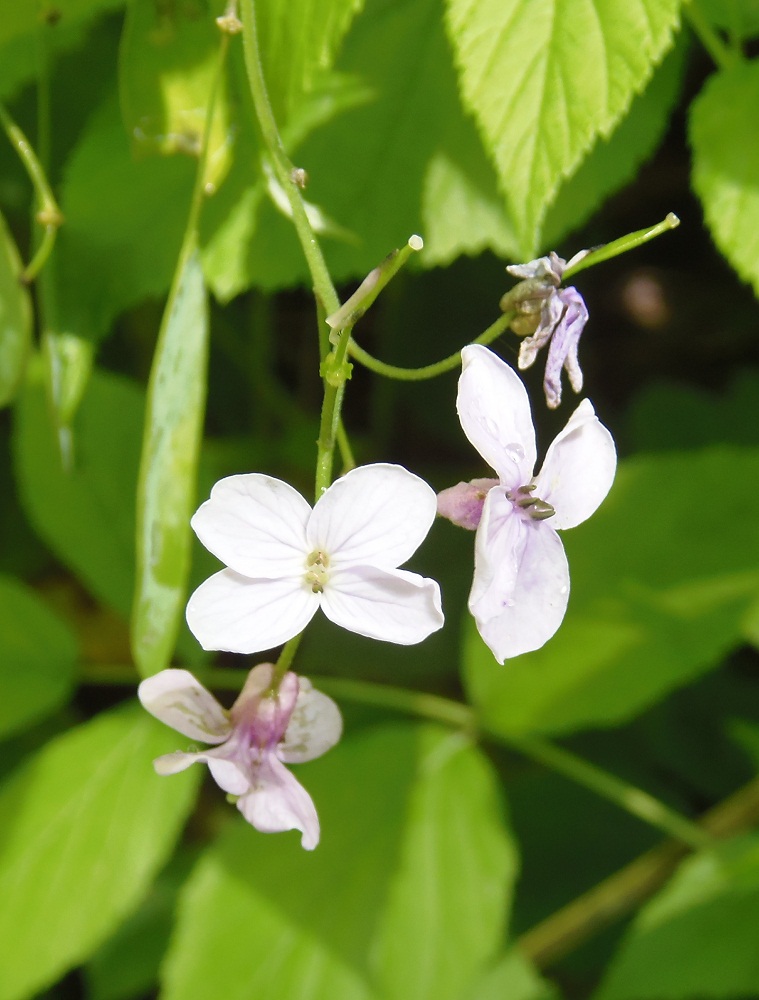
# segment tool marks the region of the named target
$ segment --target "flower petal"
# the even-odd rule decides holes
[[[527,394],[519,376],[507,364],[482,345],[471,345],[461,350],[463,369],[459,382],[457,409],[465,435],[490,466],[495,469],[505,486],[514,488],[527,482],[532,477],[536,456],[535,437]]]
[[[278,646],[302,631],[317,611],[320,597],[305,586],[302,578],[268,579],[249,579],[230,570],[224,570],[208,578],[194,593],[187,604],[186,617],[190,629],[204,648],[250,654]]]
[[[556,299],[562,303],[562,315],[554,330],[548,350],[544,375],[544,390],[548,407],[554,409],[560,405],[562,393],[561,379],[562,369],[567,371],[572,389],[578,393],[582,390],[583,374],[579,364],[578,355],[579,340],[588,319],[588,311],[583,299],[573,286],[556,292]]]
[[[235,761],[214,755],[223,754],[224,748],[218,747],[213,750],[197,752],[186,752],[178,751],[156,758],[153,762],[156,772],[163,777],[181,772],[195,763],[207,763],[217,784],[226,792],[238,795],[245,793],[250,788],[250,780],[246,773]]]
[[[144,708],[151,714],[165,724],[191,739],[213,744],[225,741],[232,729],[228,714],[209,691],[187,670],[173,668],[164,670],[142,681],[138,688],[138,697]]]
[[[468,530],[475,530],[479,524],[485,498],[490,489],[499,485],[498,480],[490,479],[476,479],[467,483],[461,482],[454,486],[443,490],[437,496],[437,515],[449,520],[454,524]]]
[[[496,489],[488,495],[476,541],[475,576],[468,604],[481,636],[499,662],[541,647],[557,630],[565,613],[569,591],[568,567],[561,540],[546,521],[532,521],[513,512],[508,516],[504,505],[509,503]]]
[[[553,506],[556,512],[550,520],[550,527],[557,529],[571,528],[585,520],[595,511],[606,496],[612,484],[616,469],[616,450],[610,433],[598,420],[591,402],[585,398],[579,405],[564,428],[554,440],[548,450],[541,470],[536,479],[536,495]]]
[[[215,483],[209,500],[202,504],[191,520],[191,525],[205,547],[232,569],[245,576],[256,578],[274,578],[301,573],[308,550],[304,530],[312,509],[305,499],[287,483],[262,474],[247,474],[228,477]]]
[[[401,466],[389,464],[374,464],[356,468],[334,482],[317,502],[308,524],[307,532],[310,550],[323,550],[329,555],[331,567],[362,564],[391,570],[408,560],[427,535],[436,514],[436,495],[424,481]]]
[[[318,845],[320,832],[318,816],[311,797],[273,753],[265,754],[256,769],[255,780],[250,790],[238,799],[237,806],[247,821],[258,830],[265,833],[280,832],[296,828],[302,832],[301,845],[307,850],[312,850]]]
[[[300,691],[283,740],[276,749],[277,758],[286,763],[300,763],[319,757],[338,742],[342,734],[342,718],[338,707],[332,699],[314,688],[308,678],[299,677]]]
[[[326,616],[337,625],[370,638],[406,645],[418,643],[444,624],[439,587],[435,581],[401,570],[385,570],[368,567],[359,567],[335,572],[322,596],[322,608]]]

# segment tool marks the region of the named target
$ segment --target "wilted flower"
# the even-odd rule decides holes
[[[565,613],[569,592],[569,573],[563,546],[556,529],[570,529],[594,513],[610,489],[616,469],[616,451],[609,431],[598,421],[590,400],[584,399],[548,449],[542,469],[535,477],[536,443],[527,394],[516,372],[488,349],[475,344],[462,350],[463,371],[459,381],[457,407],[464,434],[498,475],[498,480],[473,480],[474,492],[483,492],[483,484],[492,483],[484,498],[475,543],[475,572],[468,603],[480,634],[499,662],[542,646],[557,630]],[[472,517],[472,497],[460,486],[443,492],[443,513],[459,524]]]
[[[436,494],[425,482],[398,465],[376,464],[356,468],[327,488],[312,510],[304,498],[286,483],[262,474],[235,475],[219,481],[191,521],[201,542],[228,567],[205,581],[190,598],[186,611],[189,627],[204,648],[250,653],[276,647],[302,631],[320,607],[333,623],[365,636],[401,644],[416,644],[443,625],[439,587],[435,581],[395,568],[410,558],[428,532],[436,512]]]
[[[226,792],[237,797],[237,807],[248,822],[261,832],[279,832],[296,828],[302,832],[301,845],[311,851],[319,842],[319,820],[311,797],[287,769],[286,763],[301,763],[322,755],[339,740],[342,730],[341,714],[332,700],[312,687],[308,680],[286,672],[275,692],[271,688],[274,667],[270,664],[260,664],[250,671],[242,691],[228,713],[186,669],[167,669],[141,682],[138,691],[139,700],[149,713],[187,737],[218,746],[200,752],[177,752],[157,758],[153,763],[158,775],[178,773],[196,762],[206,762],[216,783]]]
[[[582,259],[590,251],[582,250],[568,262],[553,252],[526,264],[509,266],[505,269],[515,277],[538,282],[538,287],[531,290],[530,295],[518,303],[519,314],[512,323],[512,328],[523,338],[518,359],[520,371],[529,368],[534,362],[540,349],[549,344],[544,377],[544,388],[547,404],[551,408],[557,408],[561,401],[561,369],[566,369],[572,389],[579,394],[583,385],[583,376],[578,360],[578,346],[580,337],[588,318],[588,310],[581,295],[575,287],[560,288],[564,271]]]

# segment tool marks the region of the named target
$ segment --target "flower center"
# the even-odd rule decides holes
[[[328,580],[329,556],[324,552],[319,550],[315,550],[308,555],[306,559],[306,572],[304,576],[304,580],[311,589],[313,593],[322,593]]]
[[[506,493],[506,497],[518,508],[531,519],[537,521],[549,518],[555,514],[555,510],[552,505],[531,494],[536,488],[536,484],[526,484]]]

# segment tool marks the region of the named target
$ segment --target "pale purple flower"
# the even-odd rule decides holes
[[[530,367],[543,347],[549,344],[544,377],[544,390],[548,408],[556,408],[560,405],[562,392],[561,379],[562,369],[566,370],[573,390],[578,393],[582,390],[583,376],[578,359],[579,339],[588,320],[588,310],[582,297],[575,287],[559,288],[565,271],[586,256],[589,251],[583,249],[568,262],[553,252],[526,264],[509,266],[505,269],[514,276],[524,279],[540,279],[545,285],[519,307],[531,315],[539,311],[537,325],[529,336],[525,336],[521,344],[518,360],[520,371]],[[518,333],[522,334],[525,319],[521,317],[514,323]]]
[[[267,833],[296,829],[302,831],[301,845],[311,851],[319,842],[319,820],[311,797],[284,765],[304,762],[320,756],[337,743],[343,730],[340,712],[332,700],[312,687],[309,681],[287,671],[275,692],[271,688],[274,666],[261,663],[250,671],[242,690],[230,711],[226,711],[192,674],[183,669],[167,669],[141,682],[137,691],[141,703],[154,717],[191,739],[217,745],[212,749],[195,752],[179,751],[159,757],[153,762],[158,775],[180,773],[195,762],[206,762],[216,783],[226,792],[237,797],[236,805],[246,820],[259,831]]]
[[[313,507],[289,484],[262,474],[235,475],[219,481],[191,521],[201,542],[228,567],[205,581],[190,598],[186,614],[189,627],[204,648],[250,653],[273,648],[300,633],[320,608],[332,622],[364,636],[401,644],[417,644],[444,624],[438,583],[396,567],[408,560],[426,536],[436,513],[436,494],[425,482],[398,465],[376,464],[356,468],[330,486]]]
[[[616,468],[616,452],[610,433],[597,419],[591,401],[584,399],[549,448],[540,472],[535,476],[536,444],[528,397],[520,378],[507,364],[483,346],[473,345],[462,350],[463,371],[459,381],[457,407],[464,434],[499,477],[485,497],[475,540],[475,572],[468,603],[479,632],[499,662],[542,646],[557,630],[565,613],[569,592],[569,573],[563,546],[556,529],[572,528],[591,516],[611,488]]]

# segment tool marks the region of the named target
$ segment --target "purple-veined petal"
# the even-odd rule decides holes
[[[518,359],[518,369],[524,370],[530,367],[534,362],[540,350],[550,341],[556,327],[562,317],[565,307],[557,292],[554,290],[542,305],[540,317],[540,323],[534,334],[526,337],[521,341]]]
[[[255,779],[249,791],[238,799],[237,807],[249,823],[261,832],[271,833],[297,829],[302,833],[301,846],[310,851],[318,845],[320,832],[318,817],[311,797],[295,778],[271,751],[262,757],[255,770]]]
[[[321,756],[339,741],[342,733],[342,718],[338,707],[332,699],[314,688],[308,678],[299,677],[300,691],[283,740],[276,749],[277,758],[286,763],[302,763]]]
[[[153,762],[156,773],[163,776],[179,773],[196,763],[206,763],[217,785],[230,794],[240,795],[248,791],[250,784],[249,766],[244,758],[237,759],[233,756],[229,756],[229,749],[226,744],[206,751],[191,752],[178,751],[156,758]]]
[[[374,464],[356,468],[334,482],[317,502],[308,524],[307,532],[309,549],[326,551],[332,568],[357,564],[392,569],[408,560],[427,535],[436,514],[436,495],[428,484],[401,466],[389,464]]]
[[[467,483],[461,482],[454,486],[443,490],[437,496],[437,515],[447,519],[456,525],[469,530],[474,530],[478,527],[482,514],[482,510],[487,493],[494,487],[499,485],[499,481],[492,479],[476,479]]]
[[[517,514],[511,501],[507,499],[505,488],[493,488],[486,497],[480,522],[475,539],[475,567],[472,587],[469,598],[469,607],[487,595],[494,596],[491,587],[496,576],[498,580],[498,600],[504,605],[508,603],[516,583],[519,563],[519,555],[524,544],[524,538],[527,526],[522,518]]]
[[[554,409],[560,405],[562,393],[561,379],[562,369],[566,370],[572,387],[575,392],[581,391],[583,383],[583,376],[578,359],[578,350],[579,340],[588,319],[588,310],[579,292],[573,286],[559,291],[554,295],[562,304],[563,315],[555,327],[548,349],[544,374],[544,390],[548,407]]]
[[[371,567],[357,567],[338,571],[334,574],[323,594],[322,608],[326,616],[337,625],[370,638],[406,645],[419,643],[444,624],[439,586],[435,581],[401,570],[384,570]]]
[[[528,481],[532,476],[536,455],[535,438],[528,397],[520,378],[511,367],[482,345],[470,345],[462,350],[462,374],[459,380],[457,409],[465,435],[507,487],[514,488]]]
[[[616,469],[616,450],[610,433],[599,421],[590,400],[584,399],[573,413],[564,429],[560,432],[549,447],[542,469],[536,479],[535,495],[552,505],[557,513],[550,519],[550,527],[557,529],[571,528],[585,520],[595,511],[606,496],[613,482]]]
[[[268,662],[256,666],[250,671],[243,687],[230,712],[231,719],[237,730],[244,734],[248,746],[275,747],[284,736],[299,693],[299,680],[296,674],[287,671],[281,679],[275,694],[270,689],[275,667]]]
[[[271,579],[249,579],[230,570],[223,570],[206,580],[191,596],[186,609],[187,624],[203,648],[211,650],[221,650],[249,654],[276,647],[302,631],[317,611],[320,595],[312,592],[304,583],[302,578]]]
[[[209,691],[187,670],[170,668],[162,671],[142,681],[138,688],[138,697],[144,708],[152,715],[165,724],[191,739],[213,744],[225,741],[232,729],[228,714]]]
[[[569,591],[569,578],[567,562],[560,538],[546,521],[531,521],[515,515],[509,520],[503,520],[491,536],[489,544],[478,545],[473,586],[469,606],[481,636],[499,662],[541,647],[557,630],[565,614]]]
[[[276,578],[301,572],[308,551],[305,530],[311,509],[305,499],[289,484],[262,474],[246,474],[228,477],[217,482],[211,492],[210,499],[203,503],[191,520],[191,524],[203,545],[229,567],[242,575],[254,578]]]

